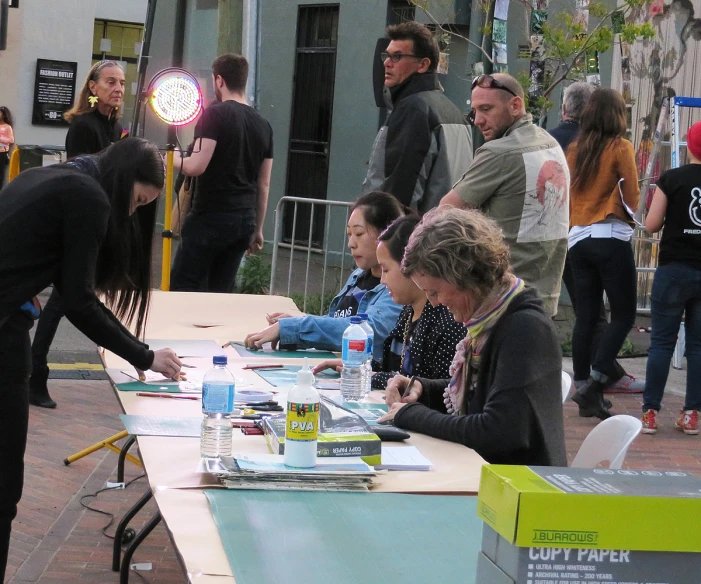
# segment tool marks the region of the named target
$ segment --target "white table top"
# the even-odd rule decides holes
[[[199,584],[211,581],[226,582],[221,576],[233,577],[206,499],[200,487],[220,485],[213,477],[196,473],[199,456],[199,438],[138,437],[139,450],[151,486],[165,522],[184,561],[190,580]],[[157,292],[153,294],[146,338],[189,340],[214,338],[220,345],[230,340],[243,340],[247,334],[267,326],[264,314],[274,312],[300,313],[290,298],[266,296]],[[412,432],[411,438],[402,444],[414,445],[433,463],[433,470],[425,472],[390,472],[379,475],[373,491],[403,493],[450,494],[473,494],[477,492],[483,459],[471,449]],[[201,401],[138,397],[135,392],[115,391],[124,412],[137,415],[201,417]],[[272,389],[267,383],[254,372],[240,369],[251,359],[240,357],[234,349],[228,347],[222,352],[229,357],[229,367],[236,377],[257,388]],[[234,428],[233,453],[269,453],[264,436],[247,436]],[[107,368],[125,369],[131,366],[109,351],[103,357]],[[207,358],[186,358],[187,362],[205,370],[211,366]],[[272,388],[279,393],[276,397],[281,403],[285,400],[286,388]],[[371,400],[381,404],[381,392],[372,392]],[[130,379],[113,374],[113,381],[120,383]],[[289,364],[301,364],[301,360],[289,360]],[[218,325],[200,328],[194,325]]]

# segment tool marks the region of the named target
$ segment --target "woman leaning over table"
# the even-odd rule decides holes
[[[442,305],[434,306],[428,301],[424,292],[408,277],[402,274],[400,265],[410,236],[421,218],[414,214],[396,219],[378,238],[377,256],[382,272],[381,281],[387,288],[394,302],[404,306],[395,326],[384,341],[381,360],[373,360],[372,388],[385,389],[388,380],[398,374],[409,376],[415,375],[432,379],[447,377],[457,343],[463,339],[467,331],[462,324],[455,321],[446,307]],[[326,360],[315,367],[314,373],[330,368],[340,371],[342,364],[341,359]]]
[[[567,150],[567,158],[571,176],[570,201],[570,229],[568,239],[568,252],[578,305],[572,339],[572,348],[575,390],[572,398],[579,406],[580,416],[607,419],[611,414],[602,394],[608,381],[607,373],[615,369],[614,362],[635,320],[637,297],[636,290],[637,282],[636,269],[631,241],[634,224],[623,206],[622,195],[629,208],[637,209],[639,193],[634,147],[626,138],[626,105],[620,93],[611,89],[597,89],[588,100],[581,117],[580,134]],[[591,356],[592,340],[600,312],[601,298],[605,291],[611,311],[610,321],[599,340],[595,356]]]
[[[65,113],[64,117],[70,124],[65,143],[67,157],[71,159],[81,155],[98,153],[120,139],[122,128],[118,120],[123,100],[124,93],[125,73],[116,61],[105,60],[94,64],[90,70],[72,109]],[[54,287],[45,307],[36,329],[32,345],[32,373],[30,377],[30,404],[45,408],[55,408],[57,404],[50,396],[47,385],[49,376],[48,353],[64,313],[60,296]]]
[[[551,319],[544,312],[537,294],[509,271],[509,250],[497,225],[476,210],[441,208],[428,212],[412,235],[401,268],[425,292],[432,305],[444,304],[458,322],[464,322],[468,331],[466,339],[459,344],[451,367],[451,379],[434,380],[397,376],[387,384],[386,401],[390,408],[383,420],[393,420],[396,426],[465,445],[475,450],[489,463],[505,464],[566,466],[561,394],[561,351]]]
[[[67,318],[94,342],[128,361],[139,370],[150,369],[170,377],[178,376],[181,363],[171,349],[152,351],[127,330],[97,298],[94,286],[99,287],[117,316],[135,324],[136,336],[140,335],[145,325],[150,294],[151,253],[158,197],[164,183],[164,171],[161,157],[156,146],[144,140],[131,138],[115,144],[98,155],[82,157],[66,164],[33,169],[22,173],[0,192],[0,379],[0,542],[0,582],[4,576],[9,546],[11,526],[23,488],[23,460],[27,435],[29,402],[30,342],[29,331],[36,315],[30,299],[52,284],[59,288]]]
[[[385,285],[380,282],[381,270],[377,256],[378,236],[396,219],[407,214],[408,210],[393,195],[379,191],[374,191],[361,196],[352,207],[347,226],[348,247],[358,268],[351,274],[345,285],[332,301],[327,316],[306,315],[295,317],[282,313],[274,313],[268,316],[268,327],[256,333],[249,334],[245,340],[246,347],[259,349],[267,342],[284,350],[306,349],[313,348],[340,352],[344,330],[350,325],[350,317],[362,313],[367,313],[374,332],[374,357],[380,359],[384,340],[396,322],[400,309],[392,300]]]

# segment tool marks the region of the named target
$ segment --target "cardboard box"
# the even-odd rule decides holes
[[[603,584],[699,584],[701,580],[701,553],[657,552],[622,550],[533,547],[527,548],[514,546],[485,524],[483,532],[482,549],[478,557],[476,583],[481,584],[569,584],[580,583]]]
[[[701,552],[701,531],[696,524],[701,514],[701,479],[687,473],[653,471],[486,465],[482,468],[478,502],[478,516],[508,542],[520,547],[580,548],[683,552]]]
[[[321,457],[354,457],[359,456],[369,465],[373,466],[381,464],[381,441],[376,434],[369,430],[365,432],[337,432],[333,433],[323,432],[319,433],[317,445],[317,454]],[[276,454],[284,454],[285,428],[285,417],[269,417],[264,420],[263,427],[266,439],[271,453]]]

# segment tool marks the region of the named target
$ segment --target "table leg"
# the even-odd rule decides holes
[[[128,511],[120,521],[115,532],[115,538],[113,544],[113,555],[112,570],[116,572],[120,570],[120,562],[122,539],[125,530],[128,524],[131,520],[144,506],[153,496],[152,490],[149,487],[148,489],[132,508]]]
[[[136,440],[136,436],[130,435],[127,440],[121,448],[118,460],[118,466],[117,483],[124,483],[124,469],[126,457],[129,450]]]
[[[157,512],[147,523],[141,531],[137,535],[125,552],[121,565],[120,572],[120,584],[128,584],[131,560],[134,553],[140,544],[160,522],[162,518],[160,512]]]

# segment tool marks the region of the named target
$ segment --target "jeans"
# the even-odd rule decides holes
[[[32,387],[43,392],[45,389],[49,374],[48,361],[48,353],[64,313],[62,305],[61,297],[56,288],[54,288],[40,316],[31,349],[32,361],[32,372],[31,381]]]
[[[28,380],[31,367],[29,330],[34,322],[18,311],[0,326],[0,527],[0,582],[3,582],[8,556],[12,520],[16,517],[17,505],[22,495],[24,466],[23,460],[26,446],[29,409],[29,391]]]
[[[652,331],[646,371],[646,385],[643,397],[643,411],[650,409],[659,411],[669,371],[670,363],[675,347],[682,317],[685,312],[685,324],[687,367],[685,410],[701,410],[701,270],[682,263],[673,263],[658,267],[656,271],[653,283],[651,298]]]
[[[572,344],[574,376],[576,381],[585,380],[591,375],[606,384],[608,371],[613,370],[615,359],[635,321],[637,277],[631,243],[612,238],[586,238],[575,244],[569,251],[577,301],[577,309]],[[611,311],[610,323],[606,327],[598,344],[595,357],[591,360],[590,353],[595,328],[599,319],[602,294],[605,290]]]
[[[210,292],[231,293],[234,288],[237,271],[243,257],[249,246],[256,227],[256,213],[253,209],[227,213],[191,214],[185,219],[181,232],[181,242],[175,257],[171,277],[171,291]]]
[[[595,359],[598,346],[602,336],[608,324],[604,302],[602,295],[600,306],[600,312],[594,330],[590,352],[590,357],[592,363]],[[571,301],[572,307],[576,318],[577,310],[577,300],[574,280],[574,276],[572,271],[569,252],[568,251],[563,272],[563,282],[566,288]],[[612,368],[603,372],[609,379],[608,383],[613,384],[622,378],[626,373],[618,361],[614,360]]]

